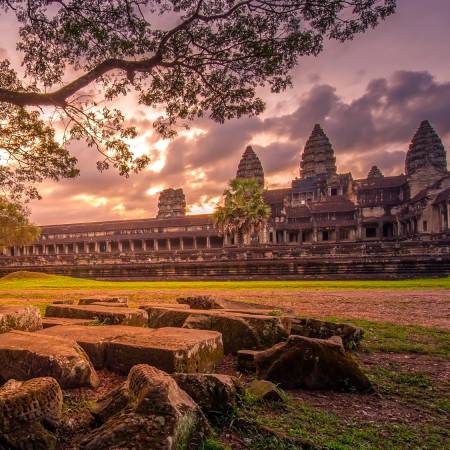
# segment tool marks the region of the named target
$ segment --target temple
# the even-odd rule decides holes
[[[167,189],[160,193],[157,218],[43,226],[41,238],[28,246],[7,248],[0,257],[0,273],[24,267],[42,270],[107,278],[121,276],[128,278],[154,276],[212,276],[273,275],[282,265],[289,276],[304,276],[315,260],[323,274],[344,272],[353,268],[340,264],[345,260],[362,263],[362,272],[375,263],[381,272],[391,264],[393,273],[399,273],[405,258],[421,262],[426,271],[450,270],[450,263],[447,259],[450,252],[449,213],[450,179],[444,145],[428,121],[422,121],[406,153],[405,174],[385,176],[376,165],[371,168],[366,178],[354,179],[351,173],[338,173],[333,145],[320,125],[315,125],[302,154],[299,166],[299,176],[283,189],[264,189],[264,197],[272,212],[265,231],[243,248],[237,248],[235,236],[221,235],[215,226],[212,215],[186,215],[186,200],[182,189]],[[264,169],[255,151],[249,145],[244,152],[236,173],[236,178],[256,178],[264,187]],[[284,264],[289,258],[296,263],[291,266]]]

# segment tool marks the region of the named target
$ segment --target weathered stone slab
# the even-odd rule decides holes
[[[180,309],[185,309],[189,310],[190,309],[189,305],[185,304],[171,303],[157,302],[149,301],[142,303],[138,304],[137,308],[141,309],[145,309],[153,307],[163,308]]]
[[[357,348],[364,335],[364,330],[358,327],[342,323],[335,323],[314,319],[310,319],[297,317],[293,317],[291,334],[299,335],[308,337],[324,339],[328,339],[333,336],[337,336],[341,337],[345,349],[350,350]]]
[[[237,367],[240,372],[245,373],[251,373],[256,372],[256,365],[255,361],[256,355],[260,352],[253,350],[239,350],[237,353]]]
[[[245,385],[245,391],[251,395],[255,401],[265,401],[282,402],[286,401],[287,396],[277,385],[269,381],[265,380],[253,380]]]
[[[111,308],[111,307],[118,308],[128,308],[128,306],[126,303],[122,303],[104,302],[94,302],[96,303],[92,303],[91,306],[99,306]]]
[[[173,327],[181,327],[193,329],[213,330],[222,333],[225,353],[233,353],[242,349],[262,349],[267,348],[286,338],[290,332],[290,319],[285,316],[274,316],[238,313],[219,310],[203,310],[145,307],[149,317],[149,327],[158,328],[166,326]]]
[[[100,302],[103,303],[118,303],[125,304],[125,306],[128,302],[128,298],[126,297],[108,296],[92,296],[94,297],[80,298],[78,304],[81,305],[88,305]]]
[[[172,377],[156,368],[145,365],[138,365],[133,367],[123,388],[117,390],[118,402],[110,396],[103,402],[99,402],[100,410],[98,410],[96,416],[104,421],[102,425],[88,434],[80,443],[79,448],[88,450],[119,449],[155,449],[168,450],[196,448],[198,444],[209,431],[209,427],[205,418],[199,407],[186,392],[181,389]]]
[[[148,318],[146,311],[141,309],[126,308],[108,307],[89,305],[49,305],[46,311],[46,317],[58,317],[96,320],[101,323],[107,325],[116,325],[118,324],[134,326],[147,326]]]
[[[220,374],[207,374],[180,373],[172,375],[180,387],[191,396],[191,397],[201,408],[206,415],[211,418],[219,418],[228,413],[236,403],[238,396],[243,390],[238,378],[232,376]]]
[[[192,296],[188,297],[180,297],[175,300],[180,304],[186,304],[192,309],[200,309],[204,310],[211,309],[235,309],[240,310],[251,309],[255,310],[256,309],[266,310],[269,308],[265,305],[258,304],[233,300],[228,300],[220,298],[209,296]]]
[[[353,390],[367,392],[372,390],[371,383],[351,356],[345,352],[342,344],[332,341],[291,335],[287,342],[278,344],[267,350],[259,352],[255,355],[255,361],[258,378],[269,380],[285,388],[300,388],[342,390],[346,391]]]
[[[33,306],[9,305],[4,306],[0,306],[0,333],[5,333],[12,330],[27,331],[34,331],[42,329],[42,322],[40,312],[38,308]]]
[[[44,317],[42,320],[43,329],[46,329],[54,326],[58,326],[81,325],[85,325],[85,326],[89,325],[93,323],[93,321],[89,319],[73,319],[54,317]]]
[[[70,338],[74,340],[85,350],[96,368],[107,368],[118,373],[127,374],[132,366],[143,363],[150,364],[168,372],[204,372],[212,370],[223,357],[223,345],[220,333],[208,331],[171,328],[152,329],[117,325],[110,326],[59,326],[40,331],[39,334],[45,334],[62,338]]]
[[[43,331],[33,333],[18,331],[13,331],[0,335],[0,379],[7,380],[13,378],[19,380],[27,380],[38,377],[52,377],[56,379],[62,388],[69,388],[85,386],[97,386],[99,381],[95,370],[85,352],[75,341],[58,337],[42,334]]]
[[[31,449],[54,449],[57,442],[56,436],[45,428],[42,424],[54,426],[58,425],[62,415],[63,395],[57,380],[46,376],[45,378],[35,378],[25,382],[10,380],[0,388],[0,449],[26,450]]]

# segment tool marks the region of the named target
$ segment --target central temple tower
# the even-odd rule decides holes
[[[264,186],[264,173],[262,165],[258,157],[251,146],[247,146],[239,163],[238,170],[237,168],[236,178],[256,178],[263,188]]]
[[[336,165],[336,160],[332,146],[327,136],[319,124],[316,124],[311,135],[306,143],[302,156],[302,159],[300,165],[300,176],[302,179],[309,178],[319,175],[326,175],[327,177],[331,177],[336,174],[337,170]]]

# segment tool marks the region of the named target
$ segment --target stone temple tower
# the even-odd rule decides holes
[[[264,173],[262,165],[258,157],[251,146],[247,146],[239,163],[238,169],[236,174],[236,178],[256,178],[263,187],[264,185]]]
[[[160,192],[158,203],[158,211],[157,218],[163,218],[182,217],[186,215],[186,203],[185,196],[182,189],[176,189],[170,188],[164,190]]]
[[[405,167],[406,174],[408,178],[412,197],[423,189],[430,186],[436,181],[440,179],[447,174],[447,164],[446,151],[440,137],[439,136],[428,121],[424,120],[420,125],[413,138],[406,156]]]
[[[367,176],[368,179],[379,178],[385,177],[381,171],[378,167],[379,166],[374,165],[370,170]]]
[[[300,177],[304,179],[320,175],[326,175],[327,177],[331,177],[336,174],[337,170],[336,165],[336,160],[332,146],[327,136],[319,124],[316,124],[311,135],[306,143],[302,156],[302,159],[300,165]]]

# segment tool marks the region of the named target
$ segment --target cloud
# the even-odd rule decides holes
[[[355,178],[365,177],[372,164],[377,164],[387,176],[404,171],[404,157],[410,141],[421,120],[429,119],[443,138],[450,138],[450,82],[438,82],[430,73],[421,71],[397,71],[387,78],[378,78],[370,81],[361,95],[350,101],[344,101],[336,87],[326,84],[312,85],[309,90],[298,98],[298,108],[286,115],[279,109],[274,117],[256,117],[230,121],[222,125],[203,118],[192,125],[201,132],[182,135],[170,142],[164,152],[165,164],[159,172],[145,171],[124,180],[112,170],[100,175],[94,166],[97,156],[94,151],[80,143],[72,144],[72,150],[79,160],[81,178],[45,184],[44,189],[49,192],[42,201],[33,204],[33,218],[40,223],[117,219],[155,216],[158,189],[166,187],[183,187],[189,205],[195,205],[194,210],[200,210],[202,204],[209,204],[222,193],[229,179],[234,177],[240,158],[246,146],[251,144],[260,156],[269,184],[289,186],[291,178],[297,175],[302,149],[315,123],[321,123],[332,143],[337,157],[338,169],[342,172],[352,171]],[[161,152],[154,147],[158,139],[151,133],[152,123],[140,109],[130,121],[137,125],[142,133],[147,133],[146,144],[152,157],[161,157]]]

